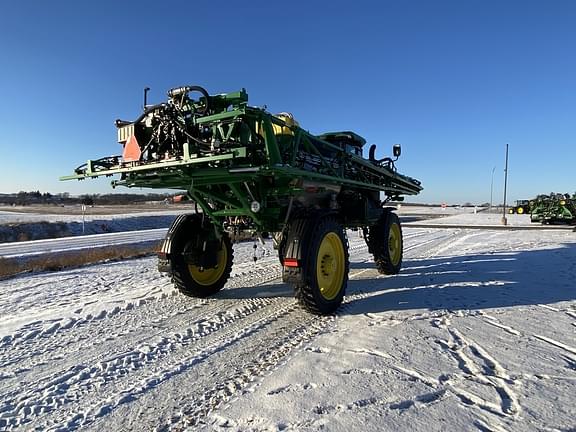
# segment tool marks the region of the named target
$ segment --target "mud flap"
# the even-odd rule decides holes
[[[330,216],[334,212],[310,212],[310,213],[295,217],[290,221],[286,236],[286,240],[285,251],[283,259],[283,271],[282,278],[284,282],[293,284],[304,283],[303,264],[303,260],[305,259],[311,232],[322,217]]]
[[[177,217],[172,224],[169,229],[157,252],[158,258],[158,271],[163,272],[172,273],[170,256],[172,252],[174,240],[180,235],[182,235],[188,219],[195,216],[195,214],[184,214]]]
[[[300,217],[292,220],[288,229],[283,262],[284,262],[282,278],[284,282],[295,284],[303,281],[302,265],[307,241],[307,234],[311,226],[311,217]]]

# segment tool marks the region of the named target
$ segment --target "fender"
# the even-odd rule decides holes
[[[173,245],[175,239],[183,233],[190,220],[199,216],[196,214],[184,214],[179,216],[174,220],[157,252],[158,260],[158,270],[161,272],[166,272],[171,273],[170,257]]]
[[[294,218],[290,224],[286,236],[283,260],[283,282],[298,283],[302,281],[302,261],[309,242],[309,233],[322,217],[337,216],[337,212],[331,211],[323,212],[312,212]]]

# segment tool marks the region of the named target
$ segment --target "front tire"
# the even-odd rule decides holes
[[[400,221],[397,215],[390,211],[385,211],[375,225],[370,227],[368,241],[369,251],[373,254],[375,263],[380,274],[391,275],[399,273],[402,265],[403,251],[403,239]]]

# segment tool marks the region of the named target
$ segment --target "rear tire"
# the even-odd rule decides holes
[[[233,259],[233,251],[230,239],[227,234],[223,233],[218,247],[215,252],[215,267],[205,268],[188,262],[184,253],[210,253],[201,249],[204,242],[203,239],[209,238],[210,227],[202,227],[202,217],[190,217],[174,240],[173,248],[170,259],[173,283],[180,292],[188,296],[197,297],[207,297],[216,293],[223,288],[230,275]]]
[[[281,232],[279,237],[280,239],[278,243],[278,247],[277,252],[278,250],[278,256],[280,264],[282,267],[284,264],[284,258],[286,251],[286,241],[287,233],[288,232],[285,231]]]
[[[301,259],[300,263],[301,269],[300,276],[294,284],[296,298],[305,309],[314,314],[323,315],[332,313],[341,305],[345,293],[348,280],[349,263],[348,244],[343,227],[332,217],[312,217],[307,219],[294,221],[297,225],[302,224],[301,234],[298,238]]]
[[[401,227],[399,218],[396,214],[390,211],[385,211],[375,225],[370,227],[368,241],[369,251],[373,254],[375,263],[380,274],[391,275],[399,273],[402,265],[403,251],[403,240]]]

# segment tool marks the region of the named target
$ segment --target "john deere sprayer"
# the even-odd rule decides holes
[[[90,160],[62,180],[119,175],[112,185],[183,190],[198,206],[196,213],[180,215],[171,226],[159,250],[159,269],[170,273],[175,286],[186,295],[201,297],[210,296],[223,288],[230,274],[233,261],[232,243],[241,238],[273,235],[283,269],[283,280],[293,285],[296,297],[307,310],[319,314],[331,313],[341,304],[348,281],[349,258],[345,228],[361,229],[380,273],[395,274],[401,269],[403,240],[399,218],[385,204],[391,200],[402,200],[404,195],[417,195],[422,189],[419,181],[397,172],[394,162],[400,154],[400,146],[394,146],[394,158],[375,159],[375,145],[370,146],[368,158],[363,157],[364,138],[350,131],[326,133],[316,136],[302,129],[289,113],[273,115],[263,109],[249,106],[247,91],[213,95],[197,85],[169,89],[167,102],[146,106],[143,112],[135,121],[116,120],[118,140],[123,146],[122,155]]]

